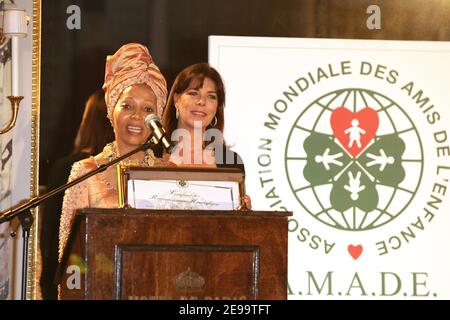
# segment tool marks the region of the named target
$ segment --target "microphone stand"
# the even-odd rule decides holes
[[[28,245],[29,241],[30,229],[33,223],[33,217],[31,213],[31,209],[34,208],[44,201],[77,184],[87,179],[100,172],[104,171],[109,167],[123,160],[140,151],[144,151],[154,145],[156,145],[157,140],[151,137],[149,140],[135,149],[107,163],[101,165],[96,169],[89,172],[67,183],[48,192],[43,195],[34,197],[27,202],[14,208],[11,208],[1,214],[0,219],[0,224],[10,220],[17,216],[19,218],[23,231],[23,246],[22,269],[22,278],[21,299],[26,300],[28,253],[29,249]]]

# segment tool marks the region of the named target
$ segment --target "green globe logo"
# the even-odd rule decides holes
[[[340,230],[359,231],[374,229],[388,223],[397,217],[408,207],[419,187],[423,171],[423,148],[418,132],[412,121],[399,105],[389,98],[374,91],[355,88],[332,91],[315,100],[301,113],[292,126],[287,141],[285,152],[285,168],[290,187],[297,200],[309,214],[321,222]]]

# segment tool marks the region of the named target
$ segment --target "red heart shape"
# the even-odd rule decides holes
[[[366,146],[374,137],[379,124],[379,120],[377,112],[371,108],[367,107],[355,113],[344,107],[338,107],[332,112],[330,121],[333,132],[335,136],[341,144],[354,158],[363,151]]]
[[[357,260],[360,256],[361,255],[363,250],[363,246],[362,245],[352,246],[354,245],[350,245],[348,246],[348,250],[349,254],[353,257],[353,259]]]

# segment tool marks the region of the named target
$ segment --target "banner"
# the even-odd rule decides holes
[[[289,222],[288,293],[290,299],[450,299],[450,254],[447,249],[450,239],[450,211],[448,181],[450,174],[450,89],[450,43],[445,42],[231,37],[214,37],[209,38],[209,61],[223,76],[227,91],[225,139],[241,156],[245,162],[247,192],[251,196],[254,209],[288,211],[295,213]]]
[[[13,243],[10,234],[10,228],[9,221],[0,225],[0,300],[11,299],[12,273],[12,264],[13,258],[12,253]],[[0,212],[12,206],[11,191],[12,152],[12,130],[0,136],[0,153],[1,157],[0,166]],[[9,100],[5,97],[9,96],[10,88],[11,57],[10,48],[10,41],[6,41],[0,45],[0,129],[3,129],[8,123],[12,113]]]

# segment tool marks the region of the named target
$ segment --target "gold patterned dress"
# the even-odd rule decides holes
[[[59,235],[59,261],[61,261],[65,246],[66,246],[77,209],[88,208],[118,208],[118,203],[117,180],[116,166],[113,165],[106,170],[95,175],[68,189],[65,192],[63,203]],[[73,164],[69,178],[69,182],[93,170],[117,157],[115,150],[115,142],[107,145],[99,155],[82,160]],[[152,149],[147,149],[144,160],[138,163],[139,166],[152,166],[159,160],[154,155]]]

